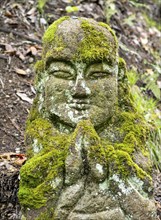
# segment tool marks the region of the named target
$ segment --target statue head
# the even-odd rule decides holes
[[[63,17],[52,24],[45,33],[43,39],[43,50],[42,61],[43,70],[39,71],[38,80],[38,93],[43,90],[43,94],[40,95],[39,104],[39,110],[45,113],[47,117],[51,119],[55,125],[59,123],[63,125],[67,125],[74,128],[80,120],[90,119],[96,129],[100,128],[105,123],[110,119],[114,112],[117,102],[118,84],[117,86],[118,66],[118,45],[115,35],[108,25],[94,21],[93,19]]]

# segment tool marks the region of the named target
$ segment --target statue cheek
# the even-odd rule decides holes
[[[103,83],[103,87],[105,92],[106,97],[112,99],[116,96],[117,96],[117,81],[114,79],[110,79],[108,80]]]

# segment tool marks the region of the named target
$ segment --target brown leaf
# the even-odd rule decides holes
[[[153,75],[154,73],[152,69],[146,69],[146,73],[149,75]]]
[[[148,42],[148,38],[140,38],[140,40],[142,44],[142,45],[146,45]]]
[[[12,13],[10,11],[6,10],[5,12],[5,16],[7,17],[11,17],[9,18],[13,17]]]
[[[37,49],[33,46],[30,47],[30,48],[32,55],[36,56],[37,54]]]
[[[5,49],[6,51],[5,52],[10,54],[11,55],[15,54],[16,50],[9,44],[5,44]]]
[[[17,92],[17,94],[16,92],[17,96],[21,98],[22,100],[27,102],[31,104],[33,103],[33,99],[29,98],[25,93]]]
[[[16,73],[20,75],[27,75],[27,72],[25,70],[17,68],[14,68]]]
[[[17,154],[17,156],[16,154],[17,158],[14,162],[14,164],[21,166],[23,165],[23,164],[27,159],[27,157],[23,154]]]
[[[25,56],[19,51],[17,51],[16,54],[23,62],[25,60]]]
[[[36,8],[33,8],[27,12],[27,15],[31,15],[34,14],[35,10],[36,12]]]

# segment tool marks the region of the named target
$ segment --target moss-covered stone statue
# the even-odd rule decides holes
[[[63,17],[55,22],[48,28],[43,37],[43,52],[42,59],[36,63],[36,82],[37,94],[27,122],[26,135],[26,141],[28,149],[28,160],[21,170],[21,177],[19,193],[19,200],[22,206],[22,219],[35,220],[156,220],[156,210],[152,195],[152,166],[149,153],[146,146],[148,138],[148,127],[142,115],[139,115],[134,107],[128,86],[125,63],[118,55],[118,43],[115,35],[108,25],[87,18]]]

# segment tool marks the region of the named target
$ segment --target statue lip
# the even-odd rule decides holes
[[[90,104],[90,100],[88,99],[74,99],[68,104]]]
[[[82,102],[83,103],[71,103],[70,102],[69,107],[75,109],[79,111],[84,110],[86,110],[90,108],[90,105],[86,103]]]

